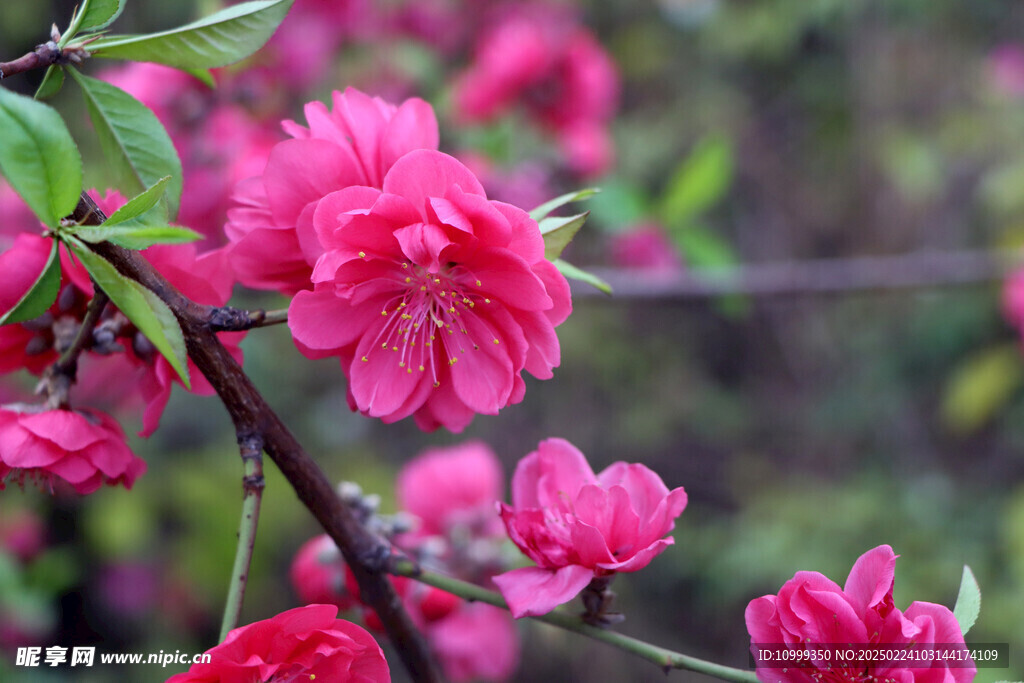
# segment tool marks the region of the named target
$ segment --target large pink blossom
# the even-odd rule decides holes
[[[941,645],[945,648],[961,649],[964,643],[959,624],[948,607],[926,602],[914,602],[904,612],[896,608],[892,597],[896,556],[889,545],[881,545],[863,554],[856,562],[842,588],[819,572],[801,571],[784,584],[777,595],[767,595],[751,601],[745,611],[745,618],[756,660],[761,646],[819,650],[833,643],[844,647],[873,645],[914,646],[920,649]],[[977,672],[972,662],[958,662],[948,659],[935,659],[930,666],[910,668],[905,662],[865,661],[854,672],[847,667],[832,667],[820,657],[816,666],[775,668],[760,664],[757,669],[758,678],[765,683],[814,683],[851,681],[896,681],[900,683],[969,683]]]
[[[431,107],[420,99],[409,99],[397,107],[349,87],[344,93],[334,92],[332,112],[321,102],[308,103],[305,108],[308,129],[290,120],[283,123],[286,132],[294,138],[278,143],[271,151],[263,173],[237,185],[225,230],[231,243],[230,260],[241,282],[253,288],[278,290],[288,294],[311,288],[311,269],[323,250],[317,239],[312,218],[318,202],[328,194],[354,185],[381,188],[386,173],[405,152],[421,148],[436,149],[438,142],[437,122]]]
[[[93,411],[50,410],[37,411],[18,406],[0,406],[0,489],[5,479],[19,481],[34,480],[41,486],[52,489],[58,481],[68,482],[79,494],[88,494],[98,489],[103,483],[124,485],[128,489],[146,470],[145,462],[131,453],[120,426],[109,416]]]
[[[666,536],[674,527],[674,521],[686,506],[687,496],[682,486],[670,491],[653,471],[643,465],[616,462],[595,476],[582,453],[566,440],[554,438],[544,441],[518,464],[512,482],[512,505],[500,504],[501,515],[511,539],[538,566],[516,569],[493,578],[515,617],[544,614],[575,597],[596,577],[606,577],[618,572],[633,572],[644,567],[675,540]]]
[[[388,665],[378,644],[364,629],[350,622],[336,618],[337,606],[314,604],[282,612],[274,617],[231,630],[222,643],[207,651],[212,658],[210,662],[193,664],[189,671],[168,678],[167,683],[260,683],[274,681],[345,681],[349,683],[386,683],[391,680]]]
[[[477,42],[475,61],[456,81],[454,100],[457,113],[466,121],[487,121],[505,113],[520,103],[540,125],[555,133],[572,170],[584,175],[596,175],[608,170],[614,160],[614,149],[608,127],[617,105],[620,79],[614,63],[589,30],[564,13],[541,6],[527,7],[497,15],[491,26],[482,31]]]
[[[447,617],[435,623],[425,634],[432,648],[441,662],[447,678],[457,683],[472,681],[500,682],[510,678],[518,666],[520,655],[519,641],[513,621],[505,611],[483,603],[467,603]]]
[[[525,391],[522,370],[546,380],[561,360],[555,329],[571,312],[570,292],[566,280],[544,256],[544,244],[536,222],[520,209],[488,199],[474,175],[453,157],[431,150],[417,150],[399,159],[385,176],[382,190],[356,186],[328,195],[318,204],[312,221],[325,251],[312,272],[316,290],[297,293],[289,308],[289,324],[296,343],[308,357],[338,356],[349,381],[349,404],[356,410],[389,423],[413,415],[423,430],[442,426],[460,432],[477,413],[496,414],[501,407],[521,401]]]

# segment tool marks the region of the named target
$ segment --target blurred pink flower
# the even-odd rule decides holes
[[[1007,96],[1016,97],[1024,96],[1024,45],[1018,44],[1005,44],[993,50],[988,56],[988,67],[991,80],[998,91]]]
[[[0,551],[10,552],[22,562],[29,562],[46,547],[46,528],[42,519],[34,512],[26,508],[17,508],[12,511],[7,511],[0,519]]]
[[[949,608],[928,602],[913,602],[904,613],[895,608],[892,595],[896,556],[889,545],[881,545],[863,554],[854,564],[843,589],[819,572],[801,571],[784,584],[777,595],[767,595],[751,601],[744,612],[747,628],[751,636],[752,650],[757,658],[757,645],[791,646],[796,649],[811,648],[832,644],[931,646],[963,646],[964,640],[958,623]],[[757,668],[757,677],[765,683],[815,683],[822,680],[900,681],[904,683],[969,683],[975,676],[976,668],[956,661],[949,667],[946,659],[934,659],[927,668],[907,667],[904,662],[865,662],[862,670],[832,669],[824,661],[820,667]]]
[[[29,207],[4,179],[0,177],[0,251],[5,251],[11,247],[16,237],[23,232],[42,232],[42,226]]]
[[[475,62],[456,81],[454,99],[457,114],[466,122],[488,121],[505,113],[517,104],[522,104],[539,124],[555,134],[571,169],[584,176],[598,175],[608,170],[614,161],[614,146],[607,128],[618,104],[619,76],[613,61],[588,30],[563,12],[544,6],[527,6],[496,15],[495,21],[481,32],[476,45]]]
[[[485,536],[504,535],[499,517],[495,513],[495,503],[502,498],[504,479],[500,463],[491,449],[483,442],[471,441],[455,446],[429,449],[407,463],[398,474],[396,486],[399,509],[414,514],[421,522],[413,535],[417,538],[448,535],[456,526],[471,536]]]
[[[289,575],[291,582],[302,604],[335,604],[343,612],[358,604],[357,595],[350,594],[346,588],[346,577],[345,566],[340,552],[333,540],[325,533],[309,540],[300,548],[292,562]]]
[[[1020,332],[1024,333],[1024,269],[1018,269],[1009,275],[1004,283],[1002,293],[1002,307],[1004,318]]]
[[[320,102],[311,102],[304,107],[309,129],[289,120],[282,124],[292,138],[274,145],[262,174],[243,181],[236,187],[225,230],[231,243],[229,258],[241,282],[248,286],[291,294],[310,287],[312,266],[322,252],[311,221],[318,201],[328,194],[352,186],[381,187],[387,170],[406,152],[422,148],[436,149],[438,142],[437,122],[431,107],[420,99],[408,99],[399,108],[351,88],[333,94],[333,112]]]
[[[146,464],[129,450],[122,430],[113,418],[95,411],[43,410],[29,410],[22,406],[0,406],[0,489],[5,479],[12,479],[23,485],[26,479],[34,479],[40,486],[52,490],[58,481],[66,481],[80,494],[89,494],[105,483],[112,485],[121,484],[130,489],[135,480],[145,472]]]
[[[640,570],[675,540],[666,536],[674,527],[674,521],[687,505],[687,495],[682,487],[669,491],[657,474],[641,464],[614,463],[596,476],[580,451],[563,439],[552,438],[544,441],[518,464],[512,482],[512,505],[500,504],[501,515],[512,541],[539,566],[516,569],[493,578],[515,617],[542,615],[575,597],[596,577]]]
[[[641,270],[659,274],[672,275],[680,273],[683,269],[683,262],[676,247],[670,240],[661,226],[654,223],[648,223],[633,226],[622,232],[616,233],[609,238],[609,247],[613,263],[620,267]]]
[[[520,655],[519,641],[514,624],[505,611],[482,603],[471,603],[464,606],[428,629],[426,634],[431,646],[441,662],[446,676],[456,683],[479,680],[497,682],[507,680],[516,670]]]
[[[527,208],[537,207],[551,198],[554,194],[551,190],[553,184],[552,171],[536,161],[528,161],[509,168],[501,168],[482,155],[471,151],[464,151],[455,155],[463,163],[479,178],[489,197],[516,206]]]
[[[337,617],[337,606],[315,604],[286,611],[271,618],[231,630],[222,643],[207,651],[212,657],[212,662],[193,664],[188,672],[178,674],[167,679],[167,683],[234,683],[244,681],[343,680],[349,683],[385,683],[391,680],[387,663],[378,644],[363,628]]]
[[[328,195],[317,204],[312,222],[325,251],[313,270],[314,291],[300,291],[291,302],[288,322],[297,345],[309,357],[339,356],[349,383],[349,404],[356,410],[389,423],[413,415],[421,428],[428,431],[442,425],[457,433],[478,413],[495,414],[504,406],[520,402],[526,389],[521,374],[524,369],[540,379],[550,378],[561,357],[554,329],[572,310],[567,280],[544,257],[544,244],[537,223],[517,207],[488,200],[476,177],[454,158],[431,150],[417,150],[400,158],[385,176],[382,190],[355,186]]]
[[[0,326],[0,374],[25,369],[38,375],[59,356],[54,346],[70,341],[77,329],[77,324],[84,316],[87,302],[92,293],[92,286],[87,273],[80,264],[70,262],[66,250],[61,249],[62,272],[60,293],[49,310],[34,320]],[[41,274],[52,249],[52,240],[33,233],[21,233],[14,240],[12,246],[0,255],[0,311],[6,312],[15,306]]]

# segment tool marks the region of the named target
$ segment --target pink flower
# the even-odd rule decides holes
[[[418,517],[421,524],[414,534],[418,537],[446,536],[455,528],[463,528],[463,535],[478,536],[503,534],[501,523],[494,511],[494,505],[502,496],[504,479],[500,463],[490,448],[482,442],[473,441],[452,447],[429,449],[407,463],[398,474],[396,487],[399,508]]]
[[[666,275],[675,275],[682,271],[683,263],[678,251],[661,226],[655,223],[649,223],[633,226],[625,231],[612,235],[609,241],[612,259],[617,266]]]
[[[1009,275],[1003,285],[1002,298],[1002,306],[1004,319],[1019,331],[1024,332],[1024,269],[1019,269]]]
[[[356,410],[389,423],[413,415],[421,429],[430,430],[442,425],[460,432],[477,413],[496,414],[501,407],[521,401],[525,391],[521,370],[546,380],[561,360],[555,329],[572,310],[567,280],[544,257],[544,243],[536,223],[523,210],[488,199],[474,175],[453,157],[430,150],[417,150],[399,159],[385,176],[382,190],[355,186],[328,195],[317,206],[312,221],[324,250],[313,271],[314,291],[298,292],[289,308],[289,325],[298,347],[309,357],[339,356],[349,383],[349,404]]]
[[[188,671],[171,677],[166,683],[227,683],[283,681],[345,681],[351,683],[382,683],[390,681],[390,673],[382,651],[377,643],[365,630],[354,624],[337,618],[337,607],[333,605],[309,605],[282,612],[274,617],[232,630],[222,643],[207,651],[212,657],[211,662],[194,664]]]
[[[1006,96],[1017,97],[1024,95],[1024,46],[1017,44],[1004,44],[991,52],[988,59],[988,67],[991,80],[998,91]]]
[[[519,641],[513,622],[504,611],[482,603],[466,604],[446,618],[439,621],[425,632],[432,648],[441,662],[447,678],[457,683],[480,680],[487,681],[503,681],[512,676],[519,662]]]
[[[328,535],[324,534],[307,541],[299,550],[293,560],[290,571],[290,580],[302,604],[333,604],[343,611],[350,609],[358,603],[358,592],[354,595],[350,594],[346,587],[346,578],[345,565],[340,552],[333,540]]]
[[[34,320],[0,326],[0,374],[25,369],[38,375],[59,356],[54,347],[70,342],[77,329],[77,323],[84,315],[92,290],[88,274],[82,266],[69,260],[66,250],[61,249],[62,283],[60,294],[49,310]],[[0,255],[0,311],[7,312],[20,300],[41,274],[52,248],[52,240],[33,233],[21,233],[15,239],[11,247]]]
[[[819,572],[801,571],[784,584],[777,595],[767,595],[750,602],[744,614],[756,658],[758,645],[787,646],[816,649],[830,644],[851,645],[914,645],[925,648],[941,644],[947,647],[963,646],[964,642],[959,625],[949,609],[933,603],[913,602],[904,613],[895,608],[892,595],[896,556],[889,545],[881,545],[865,553],[855,562],[843,589]],[[819,667],[789,667],[781,669],[758,666],[757,677],[766,683],[817,683],[821,681],[899,681],[903,683],[967,683],[973,679],[977,669],[972,664],[947,666],[949,659],[935,659],[930,667],[910,668],[903,662],[865,662],[862,669],[851,671],[844,667],[829,668],[823,661]]]
[[[0,521],[0,552],[8,552],[12,554],[24,563],[28,563],[43,551],[47,544],[45,523],[38,514],[27,508],[16,508],[6,511]]]
[[[517,103],[522,103],[538,123],[556,135],[572,170],[583,175],[595,175],[606,171],[614,161],[613,145],[607,127],[618,104],[619,78],[615,64],[589,31],[564,14],[547,7],[518,8],[502,16],[482,32],[477,43],[475,62],[457,81],[454,94],[456,111],[465,121],[487,121],[508,111]]]
[[[582,454],[570,442],[555,438],[541,442],[538,449],[521,460],[512,479],[512,505],[500,504],[501,515],[512,541],[539,566],[516,569],[493,578],[515,617],[545,614],[579,594],[596,577],[640,570],[675,540],[667,536],[688,501],[683,487],[669,491],[657,474],[642,465],[616,462],[596,476]]]
[[[333,95],[334,109],[330,113],[322,102],[311,102],[304,107],[309,129],[289,120],[283,123],[286,132],[294,138],[274,145],[262,174],[239,183],[234,194],[235,207],[230,210],[225,230],[231,243],[230,260],[241,282],[253,288],[278,290],[289,295],[311,287],[312,266],[323,251],[312,224],[313,212],[322,197],[350,186],[381,187],[387,170],[407,151],[423,148],[436,149],[438,142],[437,122],[431,107],[421,99],[408,99],[399,108],[351,88]]]
[[[23,484],[26,479],[34,479],[42,486],[52,489],[57,481],[67,481],[80,495],[96,491],[104,482],[111,485],[122,484],[129,490],[136,479],[146,471],[146,464],[129,450],[122,430],[112,418],[102,413],[91,411],[49,410],[38,412],[25,411],[19,406],[0,406],[0,489],[5,479],[12,478]]]

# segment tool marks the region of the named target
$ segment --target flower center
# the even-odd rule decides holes
[[[429,373],[435,387],[440,386],[444,365],[453,366],[466,354],[480,349],[480,345],[485,343],[500,344],[499,338],[482,318],[474,313],[475,307],[489,305],[493,300],[474,290],[483,284],[460,265],[449,263],[434,273],[421,266],[406,262],[402,264],[398,292],[382,308],[381,315],[387,319],[369,353],[392,353],[396,363],[408,373]],[[368,363],[369,357],[363,356],[361,360]]]

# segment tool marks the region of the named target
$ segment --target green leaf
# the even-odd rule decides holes
[[[980,587],[969,566],[964,565],[961,585],[953,613],[959,624],[964,637],[976,621],[980,613],[981,597]]]
[[[203,239],[203,235],[187,228],[164,225],[137,225],[130,221],[119,225],[107,227],[106,223],[100,226],[84,226],[76,232],[75,236],[84,241],[92,243],[107,241],[122,247],[135,250],[141,250],[157,244],[177,244],[191,242]]]
[[[1019,350],[1015,344],[1005,344],[983,350],[969,357],[955,368],[944,389],[941,407],[942,419],[952,431],[963,434],[972,432],[984,425],[1005,405],[1024,380],[1024,375]]]
[[[103,227],[111,227],[140,216],[157,205],[167,188],[167,183],[172,177],[164,176],[154,184],[144,191],[127,202],[104,221]]]
[[[167,360],[177,373],[186,388],[190,388],[185,344],[180,327],[171,309],[150,290],[120,274],[113,265],[92,251],[83,243],[74,237],[69,237],[67,242],[72,251],[81,261],[97,284],[109,297],[113,303],[153,344]]]
[[[85,0],[81,8],[79,24],[77,28],[77,32],[92,31],[97,31],[107,27],[119,17],[124,8],[125,0]]]
[[[650,220],[651,208],[649,199],[640,187],[621,179],[612,179],[602,184],[601,192],[592,198],[588,205],[596,218],[600,219],[596,223],[601,229],[613,232],[625,230],[642,221]]]
[[[548,217],[541,220],[538,224],[545,243],[545,258],[551,261],[558,258],[566,247],[571,241],[585,222],[590,212],[588,211],[574,216],[566,217]]]
[[[592,286],[608,295],[612,295],[612,289],[610,285],[602,279],[571,264],[561,259],[557,259],[552,262],[556,267],[566,278],[573,279],[583,282]]]
[[[104,37],[91,44],[88,49],[95,57],[101,57],[153,62],[179,68],[200,69],[224,66],[248,57],[265,44],[287,13],[294,0],[257,0],[228,7],[202,19],[171,30],[145,35],[125,35]]]
[[[698,225],[690,225],[682,229],[673,230],[671,235],[674,243],[679,250],[687,264],[699,268],[715,269],[735,266],[738,260],[734,250],[728,241],[712,230]]]
[[[10,184],[45,225],[55,228],[61,219],[71,213],[77,204],[82,186],[82,166],[80,154],[67,128],[59,114],[52,107],[0,87],[0,170]]]
[[[182,184],[182,167],[170,137],[152,111],[128,93],[108,83],[81,74],[72,68],[69,73],[82,86],[91,119],[99,137],[104,155],[117,174],[119,186],[127,194],[133,195],[155,184],[166,176],[171,176],[167,191],[168,216],[171,220],[175,217],[180,200]]]
[[[210,70],[199,68],[183,68],[181,70],[199,80],[212,90],[215,90],[217,86],[212,74]]]
[[[684,222],[711,207],[720,200],[731,183],[733,174],[733,155],[731,142],[725,136],[709,136],[698,142],[691,154],[680,163],[669,182],[663,199],[660,213],[664,223],[671,226]]]
[[[47,311],[56,299],[59,293],[61,278],[61,268],[58,250],[59,243],[54,239],[50,254],[39,276],[35,282],[16,304],[0,318],[0,325],[21,322],[34,319]]]
[[[34,96],[35,100],[47,99],[55,95],[61,88],[64,82],[65,77],[63,68],[55,64],[48,66],[43,79],[38,88]]]
[[[529,212],[530,217],[538,222],[553,211],[568,203],[584,200],[600,192],[600,188],[587,188],[576,191],[567,193],[542,204]]]

